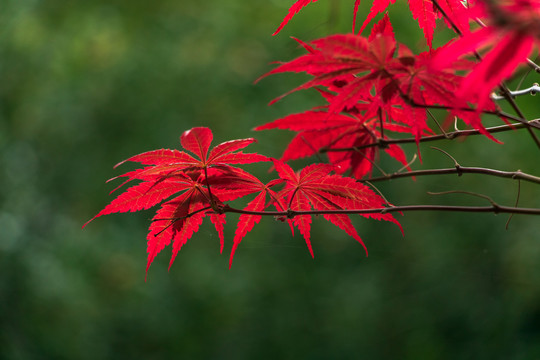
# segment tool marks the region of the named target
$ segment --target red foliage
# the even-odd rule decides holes
[[[458,116],[467,123],[492,138],[484,129],[478,112],[470,111],[467,102],[456,94],[463,78],[456,72],[473,67],[473,62],[459,61],[453,62],[453,68],[438,71],[431,66],[432,59],[438,52],[434,50],[415,55],[404,45],[396,43],[389,18],[386,14],[373,28],[368,38],[352,34],[333,35],[307,43],[301,43],[309,52],[289,62],[282,63],[264,76],[286,72],[306,72],[314,78],[291,91],[323,86],[332,94],[325,96],[329,103],[325,109],[326,115],[319,110],[289,116],[258,128],[258,130],[276,127],[300,132],[287,149],[282,159],[286,160],[311,155],[322,149],[352,148],[387,139],[387,131],[412,134],[418,143],[422,136],[431,132],[427,124],[427,107],[438,105],[452,109],[452,115]],[[371,170],[370,164],[375,156],[373,149],[362,153],[344,155],[349,159],[358,158],[345,167],[359,178]],[[395,147],[390,149],[391,155],[401,162],[406,163],[400,151]],[[496,108],[491,102],[485,101],[483,108]],[[273,101],[279,100],[289,92]],[[348,115],[337,115],[342,112]]]
[[[315,209],[320,210],[383,208],[385,204],[384,200],[368,188],[352,179],[330,174],[334,167],[327,165],[313,165],[296,174],[288,165],[275,160],[275,165],[280,178],[271,181],[266,185],[253,175],[240,168],[230,165],[269,161],[267,157],[257,154],[245,154],[237,151],[256,141],[252,139],[234,140],[220,144],[209,151],[212,135],[210,129],[200,127],[184,132],[180,139],[184,149],[190,151],[195,157],[183,151],[163,149],[136,155],[126,160],[140,163],[147,166],[121,175],[128,178],[122,185],[135,179],[143,182],[129,188],[84,225],[100,216],[113,213],[144,210],[163,202],[153,218],[148,233],[148,251],[147,271],[156,255],[172,242],[172,254],[169,269],[182,246],[198,231],[204,217],[209,216],[219,235],[221,252],[224,244],[223,232],[225,223],[225,213],[233,210],[227,202],[256,192],[256,197],[242,210],[234,211],[242,213],[238,222],[230,258],[231,265],[237,248],[243,238],[261,218],[262,214],[269,205],[273,205],[283,217],[287,210],[299,211]],[[346,214],[325,214],[325,218],[344,230],[364,245]],[[310,215],[300,215],[288,220],[291,226],[296,226],[304,236],[311,254],[313,255],[309,239]],[[389,214],[364,215],[379,220],[398,222]],[[270,188],[282,184],[286,186],[277,193]],[[270,198],[267,203],[267,194]]]
[[[507,0],[503,1],[479,1],[470,10],[459,12],[459,18],[463,23],[470,20],[483,19],[482,26],[477,30],[465,35],[448,46],[433,59],[433,68],[437,69],[452,66],[452,62],[460,56],[490,47],[491,51],[480,61],[462,83],[458,93],[461,98],[473,102],[477,102],[480,108],[489,100],[489,94],[500,82],[509,77],[518,66],[526,61],[533,48],[534,44],[540,44],[540,0]]]
[[[429,47],[431,50],[434,31],[436,24],[436,20],[443,17],[442,13],[434,4],[432,0],[408,0],[409,6],[414,19],[418,21],[419,27],[423,30],[424,36]],[[437,0],[437,4],[441,7],[445,14],[450,17],[450,21],[446,21],[447,25],[452,28],[452,23],[462,31],[467,31],[466,23],[461,22],[459,18],[454,15],[464,7],[459,0]],[[378,14],[386,11],[391,3],[395,3],[395,0],[374,0],[370,12],[361,27],[360,34],[369,23]],[[355,7],[359,6],[359,1],[356,2]]]
[[[137,179],[143,182],[126,190],[87,223],[103,215],[119,212],[136,211],[151,208],[181,191],[180,195],[163,203],[153,219],[148,236],[148,255],[147,270],[156,255],[173,241],[173,253],[170,264],[172,264],[179,250],[198,229],[204,217],[210,215],[220,237],[222,251],[223,247],[223,227],[225,220],[223,213],[224,203],[260,190],[260,187],[250,185],[257,182],[256,178],[245,171],[229,164],[243,164],[266,161],[270,158],[257,154],[246,154],[237,151],[253,143],[256,139],[244,139],[225,142],[218,145],[209,152],[210,145],[213,137],[211,129],[199,127],[184,132],[180,138],[181,143],[185,150],[190,151],[195,157],[183,151],[163,149],[148,152],[134,156],[122,162],[116,166],[128,161],[138,162],[149,166],[121,175],[129,178],[124,184]],[[209,184],[215,184],[210,189]]]
[[[282,29],[294,16],[296,14],[304,7],[308,5],[308,4],[312,2],[316,2],[318,0],[297,0],[290,8],[287,15],[285,17],[282,22],[277,29],[273,34],[273,35],[277,35]]]
[[[435,6],[431,0],[409,0],[409,6],[414,19],[417,20],[420,27],[422,29],[428,45],[431,49],[434,30],[436,25],[435,21],[439,18],[443,18],[443,13]],[[464,7],[459,0],[438,0],[437,2],[443,11],[451,20],[445,19],[448,26],[452,28],[452,23],[461,31],[467,32],[467,24],[460,18],[456,16]],[[396,0],[374,0],[370,12],[363,23],[359,32],[361,33],[369,23],[376,15],[384,12],[388,9],[389,5],[395,3]],[[287,23],[304,7],[318,0],[297,0],[290,8],[287,14],[278,28],[273,35],[278,34]],[[354,6],[353,25],[353,34],[355,31],[355,26],[360,0],[355,0]]]
[[[321,152],[326,152],[329,160],[334,166],[334,170],[339,173],[350,172],[351,176],[361,178],[372,171],[372,166],[378,156],[379,147],[364,147],[382,139],[387,140],[387,135],[381,135],[380,127],[382,123],[385,130],[408,131],[407,126],[390,123],[388,115],[379,119],[378,107],[372,104],[358,104],[345,114],[329,113],[327,107],[315,109],[298,114],[293,114],[258,127],[254,130],[265,130],[274,128],[291,130],[298,132],[281,157],[282,162],[315,155]],[[403,150],[398,145],[390,145],[384,151],[404,165],[407,163]],[[388,111],[395,117],[402,118],[397,113],[400,109],[388,107]],[[332,99],[332,95],[326,94],[326,97]],[[347,151],[338,151],[344,149],[351,149]]]
[[[366,38],[354,33],[332,35],[306,43],[295,39],[308,53],[290,61],[282,63],[266,75],[290,72],[304,72],[312,76],[311,80],[274,100],[278,100],[293,91],[315,87],[328,103],[301,113],[288,115],[255,129],[285,129],[297,132],[279,161],[254,153],[247,154],[239,151],[255,141],[251,138],[224,142],[210,149],[213,136],[209,128],[197,127],[183,133],[179,140],[185,151],[162,149],[136,155],[118,164],[128,161],[140,163],[143,167],[119,176],[127,178],[119,187],[133,181],[139,182],[122,193],[82,227],[98,217],[112,213],[140,211],[161,204],[149,227],[147,271],[155,256],[172,243],[171,265],[179,250],[198,230],[204,218],[209,216],[219,235],[221,253],[224,246],[225,213],[230,212],[240,213],[229,261],[230,266],[238,246],[249,231],[267,214],[288,222],[294,235],[294,226],[302,234],[312,257],[311,232],[312,214],[319,214],[365,246],[352,224],[348,214],[367,209],[382,209],[390,204],[357,180],[370,174],[380,148],[403,165],[407,165],[405,154],[400,147],[386,143],[395,135],[410,133],[418,144],[422,137],[433,132],[428,125],[428,108],[435,107],[449,110],[447,115],[460,117],[464,122],[492,138],[482,124],[480,116],[484,110],[492,112],[498,108],[488,97],[490,91],[524,61],[540,38],[540,0],[479,1],[469,10],[458,0],[408,0],[413,17],[417,19],[429,46],[429,51],[415,55],[405,46],[396,42],[389,17],[386,13]],[[451,28],[463,35],[461,39],[439,49],[431,49],[436,19],[442,17]],[[236,165],[263,162],[272,160],[279,177],[266,183]],[[285,161],[326,153],[330,164],[314,164],[295,172]],[[370,11],[359,32],[378,14],[385,11],[394,0],[374,0]],[[493,48],[478,64],[465,60],[457,60],[460,56],[485,47]],[[275,34],[301,9],[315,0],[298,0],[291,7]],[[229,202],[251,194],[256,196],[242,209],[233,208]],[[389,214],[378,210],[363,217],[399,223]],[[469,33],[469,20],[483,17],[485,25]],[[361,0],[355,0],[353,13],[355,17]],[[348,171],[352,177],[341,176]],[[266,210],[272,205],[277,211]]]
[[[278,198],[289,204],[288,208],[294,211],[327,210],[366,209],[381,208],[386,205],[382,198],[364,185],[350,178],[330,174],[335,167],[325,164],[314,164],[304,168],[299,172],[294,172],[290,166],[280,161],[274,161],[275,167],[281,179],[286,181],[284,189],[278,193]],[[361,243],[367,253],[367,248],[354,228],[347,214],[323,214],[323,217]],[[310,233],[311,215],[299,215],[294,217],[293,222],[303,236],[312,256],[313,252],[310,239]],[[381,220],[391,221],[399,225],[391,214],[369,214],[363,216]]]

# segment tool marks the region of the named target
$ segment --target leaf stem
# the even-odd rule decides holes
[[[217,207],[213,196],[211,191],[209,182],[208,181],[208,177],[207,166],[205,166],[204,169],[205,176],[205,180],[208,192],[209,197],[209,201],[212,209],[217,212]]]

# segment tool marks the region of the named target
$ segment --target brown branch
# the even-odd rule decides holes
[[[481,113],[493,115],[506,118],[524,124],[528,127],[533,127],[540,130],[540,124],[527,120],[521,116],[515,116],[507,113],[501,110],[482,110]],[[465,111],[470,112],[476,112],[477,109],[466,107],[454,107],[442,105],[432,104],[421,104],[407,98],[402,99],[406,100],[411,106],[416,107],[430,109],[455,110]]]
[[[535,63],[535,62],[528,58],[527,59],[527,63],[535,72],[540,73],[540,66]]]
[[[391,144],[416,143],[416,138],[403,138],[401,139],[388,139],[380,140],[376,142],[355,147],[330,149],[326,148],[319,150],[319,153],[350,151],[356,151],[360,149],[371,147],[386,147]],[[459,131],[449,132],[445,134],[426,136],[419,139],[419,142],[426,142],[447,139],[451,140],[460,137],[483,134],[478,130],[457,130]],[[537,119],[528,121],[528,124],[518,123],[520,124],[504,125],[491,127],[484,129],[489,133],[494,133],[503,132],[516,129],[523,129],[530,125],[537,126],[540,128],[540,119]]]
[[[515,101],[510,92],[510,91],[504,83],[505,82],[501,82],[500,86],[499,84],[499,88],[503,93],[503,95],[508,102],[521,119],[525,119],[525,117],[523,113]],[[531,127],[527,127],[527,130],[538,148],[540,148],[540,140],[536,135],[532,129]]]
[[[510,91],[510,94],[513,98],[517,96],[526,95],[531,95],[533,96],[540,92],[540,85],[536,83],[531,86],[531,87],[524,89],[512,91]],[[496,101],[505,99],[505,97],[500,95],[492,94],[491,98]]]
[[[223,211],[227,212],[251,215],[268,216],[287,217],[291,218],[300,215],[306,215],[345,214],[349,215],[354,214],[372,214],[377,213],[382,214],[396,212],[419,211],[434,211],[457,212],[500,213],[522,214],[533,215],[540,215],[540,209],[534,208],[523,208],[503,206],[494,203],[490,206],[459,206],[437,205],[416,205],[394,206],[386,208],[360,209],[323,210],[297,211],[293,210],[281,211],[250,211],[229,207],[225,207]]]
[[[457,166],[453,168],[418,170],[401,173],[397,172],[378,177],[367,179],[364,181],[374,182],[406,177],[411,177],[429,175],[435,175],[456,174],[460,176],[465,173],[481,174],[505,178],[522,180],[538,184],[540,184],[540,178],[520,171],[511,172],[479,167],[466,167],[458,164]]]

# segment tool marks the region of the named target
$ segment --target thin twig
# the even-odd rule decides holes
[[[386,198],[382,192],[373,184],[368,181],[363,182],[367,184],[370,186],[379,194],[386,204],[387,205],[391,207],[393,206]]]
[[[308,141],[307,140],[304,136],[301,136],[301,138],[308,147],[310,147],[313,152],[316,156],[320,163],[325,163],[325,162],[321,157],[319,154],[320,154],[314,146]]]
[[[518,180],[518,190],[515,205],[515,207],[517,207],[519,202],[521,189],[521,182],[522,181]],[[508,219],[505,227],[506,229],[507,230],[508,230],[510,221],[512,220],[513,216],[513,214],[511,214]]]
[[[432,113],[428,108],[426,111],[426,112],[430,117],[436,124],[439,129],[444,136],[447,137],[447,135],[444,129],[440,124]]]
[[[540,73],[540,66],[538,65],[534,62],[528,58],[527,59],[527,63],[532,69],[538,73]]]
[[[511,172],[479,167],[466,167],[460,165],[454,168],[431,169],[425,170],[418,170],[401,173],[392,173],[385,176],[378,177],[367,179],[369,182],[384,181],[399,178],[419,176],[430,175],[434,175],[457,174],[458,176],[465,173],[481,174],[512,179],[519,179],[533,183],[540,184],[540,177],[538,177],[518,171]]]
[[[420,137],[419,142],[426,142],[447,139],[453,140],[455,138],[474,135],[481,135],[482,133],[478,130],[459,130],[443,134]],[[519,124],[503,125],[486,128],[486,132],[491,133],[496,133],[519,129],[523,129],[530,125],[538,126],[540,129],[540,119],[536,119],[528,121],[528,125],[524,124]],[[367,144],[354,147],[330,149],[326,148],[318,150],[321,153],[332,152],[353,151],[370,147],[378,147],[380,142],[375,142],[373,143]],[[411,138],[393,139],[385,139],[385,144],[389,145],[394,144],[415,143],[416,139],[412,137]]]
[[[440,152],[444,154],[448,157],[454,162],[454,166],[457,168],[461,167],[460,166],[460,165],[456,159],[447,152],[439,148],[433,146],[429,148],[431,148]]]
[[[526,89],[511,91],[509,91],[509,94],[513,97],[519,96],[522,95],[533,95],[533,96],[540,92],[540,88],[539,84],[535,83],[534,85]],[[494,100],[501,100],[505,99],[505,97],[500,95],[494,94],[490,97]]]
[[[540,125],[532,121],[527,120],[522,116],[515,116],[507,113],[501,110],[482,110],[481,113],[493,115],[513,120],[526,125],[528,127],[533,127],[540,130]],[[477,112],[478,110],[473,108],[465,107],[453,107],[444,105],[432,104],[424,104],[418,103],[410,99],[404,98],[411,106],[416,107],[430,109],[458,110],[462,111],[473,112]]]
[[[458,120],[457,116],[454,116],[454,127],[455,131],[460,131],[460,129],[458,127]],[[444,136],[447,138],[448,138],[448,136]]]
[[[517,214],[540,215],[540,208],[520,208],[504,206],[496,204],[491,206],[460,206],[438,205],[414,205],[396,206],[385,208],[359,209],[320,210],[298,211],[294,210],[282,211],[249,211],[230,207],[224,209],[224,212],[229,212],[242,214],[266,216],[278,216],[293,217],[301,215],[314,215],[337,214],[343,214],[347,215],[354,214],[372,214],[377,213],[382,214],[396,212],[419,211],[434,211],[457,212],[497,213],[512,213]]]
[[[453,21],[446,13],[443,8],[439,5],[437,0],[433,0],[432,2],[435,7],[436,7],[438,11],[440,11],[443,16],[448,22],[456,33],[460,36],[464,36],[463,35],[461,31]]]
[[[377,168],[383,175],[384,176],[388,174],[377,164],[377,163],[373,161],[362,151],[358,148],[353,148],[353,151],[357,152],[360,155],[373,166]]]
[[[497,206],[496,202],[490,197],[486,195],[478,193],[468,191],[456,190],[450,190],[452,191],[436,192],[426,192],[430,195],[438,195],[459,194],[464,194],[482,198],[488,200],[493,206]]]
[[[521,78],[516,86],[515,90],[514,91],[520,90],[521,87],[523,83],[527,77],[533,70],[534,69],[530,68],[521,76]],[[534,85],[539,85],[536,83],[534,83]]]
[[[412,158],[411,161],[398,170],[397,169],[397,173],[401,173],[404,170],[408,168],[415,162],[418,157],[416,153],[414,153]]]
[[[526,120],[524,115],[512,96],[511,96],[510,92],[504,82],[500,83],[499,87],[503,93],[503,95],[518,115],[521,119]],[[538,148],[540,148],[540,140],[536,135],[532,129],[531,127],[527,127],[527,130]]]

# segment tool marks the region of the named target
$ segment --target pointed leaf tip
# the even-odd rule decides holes
[[[81,229],[84,229],[93,219],[94,221],[95,216],[94,218],[92,218],[86,222],[82,225]]]
[[[384,16],[374,25],[370,34],[369,39],[372,42],[377,35],[388,36],[394,39],[394,32],[387,11]]]
[[[308,245],[308,249],[310,253],[312,258],[314,258],[314,254],[311,243],[306,244]]]
[[[234,255],[239,243],[234,243],[232,248],[229,260],[229,270],[231,269],[234,256]]]
[[[211,143],[213,139],[213,135],[211,130],[206,127],[196,127],[186,131],[181,135],[180,140],[183,147],[187,150],[198,156],[201,160],[205,160]]]
[[[272,35],[274,36],[278,34],[284,27],[302,8],[306,6],[311,2],[315,2],[318,0],[297,0],[289,9],[287,14],[280,25]]]

